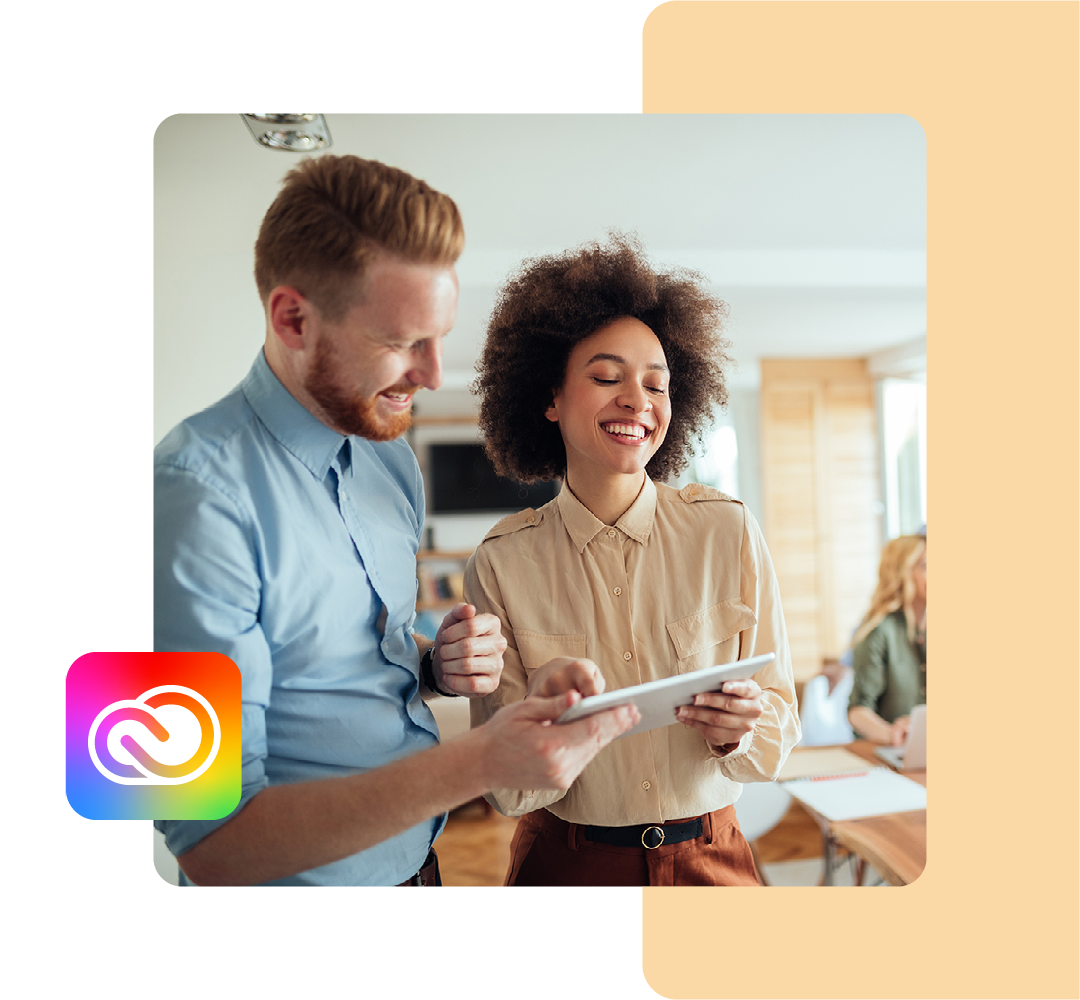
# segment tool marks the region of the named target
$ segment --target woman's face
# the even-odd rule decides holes
[[[915,589],[915,598],[922,601],[926,601],[926,548],[924,547],[922,553],[912,566],[911,574]]]
[[[564,383],[546,412],[547,419],[558,423],[566,449],[568,475],[601,473],[636,474],[642,472],[665,438],[670,421],[669,374],[663,349],[653,332],[641,321],[627,317],[612,321],[576,345],[568,359]]]

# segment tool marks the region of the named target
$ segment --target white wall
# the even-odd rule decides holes
[[[925,139],[917,122],[900,115],[783,116],[643,116],[327,115],[336,152],[370,156],[412,171],[455,197],[466,221],[467,246],[458,268],[461,285],[458,323],[447,343],[447,386],[467,383],[498,284],[524,256],[560,250],[615,227],[637,231],[659,263],[694,267],[705,272],[731,307],[729,329],[738,365],[733,384],[753,388],[760,357],[865,355],[925,335]],[[155,137],[155,442],[179,420],[216,400],[242,379],[263,339],[263,320],[252,277],[252,250],[261,218],[297,155],[264,149],[253,141],[239,115],[182,115],[164,120]],[[420,404],[431,413],[462,403],[446,392]]]

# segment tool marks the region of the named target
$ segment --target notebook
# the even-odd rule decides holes
[[[915,706],[910,715],[910,725],[905,743],[902,747],[877,747],[874,754],[898,770],[922,770],[927,768],[926,741],[926,705]]]
[[[884,767],[873,767],[867,764],[868,770],[861,774],[831,775],[802,778],[786,782],[783,787],[795,798],[830,821],[848,820],[926,808],[926,789],[917,783]]]

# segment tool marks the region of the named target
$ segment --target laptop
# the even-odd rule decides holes
[[[912,710],[907,738],[904,745],[899,747],[875,747],[875,754],[895,769],[908,771],[926,769],[926,705],[919,705]]]

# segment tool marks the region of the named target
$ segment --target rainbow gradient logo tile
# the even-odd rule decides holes
[[[67,799],[76,812],[89,819],[211,820],[227,816],[240,799],[241,677],[233,661],[221,653],[126,652],[84,654],[68,668],[66,701]]]

